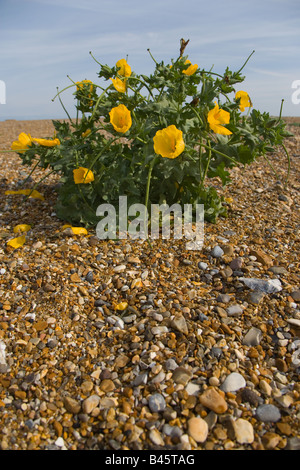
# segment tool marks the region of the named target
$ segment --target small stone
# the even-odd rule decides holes
[[[292,437],[287,440],[287,444],[285,448],[285,450],[300,450],[300,437],[295,437],[297,436],[293,437]]]
[[[164,411],[166,407],[166,403],[165,399],[161,394],[157,393],[155,393],[149,397],[148,403],[149,407],[152,412],[160,412]]]
[[[211,252],[211,256],[216,257],[214,258],[219,258],[223,256],[224,254],[224,253],[223,249],[219,246],[218,245],[214,247]]]
[[[253,291],[255,292],[250,292],[248,298],[249,302],[255,305],[258,305],[262,300],[265,296],[265,293],[260,291]]]
[[[277,275],[283,275],[287,274],[287,270],[284,267],[280,266],[271,266],[268,270]]]
[[[251,444],[254,440],[254,432],[252,424],[248,421],[244,419],[240,418],[233,422],[233,427],[236,439],[239,444]]]
[[[53,285],[49,283],[45,283],[43,286],[43,290],[46,292],[54,292],[56,289]]]
[[[83,393],[83,394],[87,396],[92,390],[94,386],[93,382],[89,380],[85,380],[81,385],[81,389]]]
[[[179,384],[186,385],[193,375],[191,371],[180,366],[176,368],[173,373],[172,378],[174,381],[175,382]]]
[[[293,299],[296,302],[300,302],[300,289],[296,289],[298,290],[293,291],[290,295]]]
[[[251,250],[250,252],[250,256],[255,256],[258,262],[259,262],[265,266],[269,266],[269,267],[273,265],[273,261],[272,258],[261,250],[257,249],[258,250]]]
[[[206,441],[208,434],[208,426],[207,422],[203,419],[199,417],[193,417],[188,420],[187,424],[188,430],[188,435],[192,437],[197,443],[201,443]]]
[[[263,393],[268,396],[271,396],[272,394],[272,388],[266,380],[262,379],[259,382],[259,387],[262,392]]]
[[[235,304],[230,306],[226,309],[226,310],[229,316],[238,316],[242,314],[243,313],[243,309],[239,304]]]
[[[174,359],[170,358],[171,359],[167,359],[166,363],[165,361],[165,366],[166,370],[175,370],[178,366],[178,365]]]
[[[94,394],[84,400],[82,404],[82,409],[85,414],[91,414],[94,409],[98,406],[100,399],[100,398],[98,395]]]
[[[186,321],[184,317],[183,316],[179,316],[177,317],[173,317],[175,318],[171,320],[170,325],[171,327],[180,332],[184,334],[188,334],[188,329]]]
[[[262,403],[263,401],[261,397],[255,392],[252,390],[248,388],[243,388],[241,392],[241,397],[243,402],[247,402],[254,406],[258,406],[257,405]]]
[[[243,344],[247,346],[258,346],[262,338],[262,331],[259,329],[255,327],[251,327],[246,334],[242,342],[242,344]]]
[[[230,267],[233,271],[240,270],[242,268],[243,264],[243,259],[239,257],[232,260],[229,265]]]
[[[247,287],[248,287],[253,290],[258,290],[268,294],[278,292],[282,290],[281,283],[279,279],[274,279],[266,280],[254,278],[246,278],[242,277],[238,279],[245,283]]]
[[[231,298],[231,296],[227,294],[219,294],[216,300],[221,303],[226,303],[230,302]]]
[[[280,420],[281,416],[279,409],[275,406],[271,404],[261,404],[263,405],[259,405],[256,411],[256,416],[260,421],[267,422],[275,422]]]
[[[214,388],[213,387],[209,387],[200,395],[199,400],[200,401],[202,405],[218,414],[222,414],[222,413],[226,412],[228,407],[226,402],[222,395]]]
[[[199,262],[198,264],[198,268],[204,271],[207,269],[208,265],[207,263],[203,262]]]
[[[234,249],[232,245],[222,245],[222,247],[221,247],[223,251],[226,256],[233,256],[234,252]]]
[[[281,437],[277,434],[273,432],[266,432],[262,437],[262,443],[265,449],[267,450],[271,450],[275,448],[281,440]]]
[[[101,381],[100,385],[100,389],[105,393],[113,391],[115,389],[115,385],[113,381],[110,379],[105,379]]]
[[[118,367],[122,368],[126,366],[128,363],[130,359],[126,355],[122,354],[123,355],[118,356],[115,361],[115,366]]]
[[[222,391],[227,392],[234,392],[246,386],[246,382],[243,376],[240,374],[236,372],[232,372],[232,373],[228,375],[220,387]]]
[[[157,445],[158,446],[164,446],[164,441],[159,431],[155,428],[154,428],[150,430],[149,434],[149,438],[153,444]]]
[[[64,399],[64,406],[66,409],[68,411],[73,414],[77,414],[80,412],[81,408],[81,404],[76,400],[71,397],[67,396]]]
[[[115,266],[113,269],[113,270],[115,273],[119,273],[125,271],[126,269],[126,265],[117,265],[119,266]]]

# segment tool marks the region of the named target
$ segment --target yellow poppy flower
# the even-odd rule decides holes
[[[77,90],[79,90],[85,86],[83,85],[87,85],[90,84],[90,91],[92,92],[94,87],[93,86],[93,82],[89,80],[83,80],[80,82],[76,82],[77,87],[76,85]]]
[[[18,140],[13,142],[11,146],[11,149],[14,150],[19,153],[24,153],[28,148],[28,147],[32,145],[32,139],[30,135],[30,134],[21,133],[18,138]]]
[[[173,159],[179,156],[183,152],[185,148],[185,144],[183,138],[182,131],[178,130],[175,125],[171,125],[161,130],[157,131],[153,139],[154,143],[154,151],[158,154],[165,158]]]
[[[44,200],[44,196],[36,190],[26,189],[22,189],[24,190],[9,190],[5,192],[5,195],[19,195],[19,194],[31,197],[32,198]]]
[[[117,67],[119,68],[118,73],[120,75],[126,77],[130,77],[131,73],[131,68],[125,59],[120,59],[116,64]]]
[[[245,111],[246,106],[247,107],[251,107],[252,105],[250,98],[247,92],[241,90],[241,91],[236,92],[235,99],[238,100],[239,100],[239,107],[241,112]]]
[[[94,181],[94,175],[92,171],[88,169],[83,167],[79,167],[78,169],[74,169],[73,172],[74,180],[75,184],[82,184],[80,183],[86,184],[91,182]]]
[[[128,131],[130,128],[132,124],[131,114],[129,110],[127,109],[125,105],[121,104],[116,107],[112,108],[113,109],[109,112],[110,118],[110,122],[113,126],[116,131],[120,133],[124,133]]]
[[[31,228],[31,226],[27,224],[19,224],[15,226],[13,230],[14,233],[22,232],[26,232],[30,230]]]
[[[224,110],[220,109],[218,105],[215,101],[215,107],[211,110],[208,113],[207,119],[211,129],[217,134],[225,135],[229,135],[233,133],[232,132],[226,128],[225,129],[224,125],[229,124],[230,118],[230,113]]]
[[[189,76],[193,75],[196,71],[198,67],[198,65],[196,64],[192,65],[190,61],[186,59],[185,64],[190,64],[188,68],[182,71],[182,73]]]
[[[34,138],[31,139],[35,142],[36,142],[41,145],[47,147],[53,147],[61,144],[58,138],[52,139]]]
[[[15,238],[12,239],[7,242],[7,245],[13,247],[11,248],[17,249],[24,245],[24,244],[26,240],[26,236],[25,235]]]
[[[114,87],[117,91],[121,93],[125,93],[126,91],[126,83],[125,79],[124,81],[118,78],[118,77],[114,79],[112,78],[109,79],[113,82]]]

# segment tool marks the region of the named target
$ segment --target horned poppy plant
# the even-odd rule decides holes
[[[11,146],[11,149],[14,150],[19,153],[24,153],[28,148],[28,147],[32,145],[32,139],[30,135],[23,132],[18,136],[18,140],[13,142]]]
[[[130,111],[129,111],[125,105],[121,104],[116,107],[112,108],[112,109],[109,113],[110,118],[110,122],[118,133],[125,133],[129,130],[132,125],[132,120]]]
[[[204,216],[207,221],[216,223],[219,216],[225,217],[230,202],[224,198],[216,184],[208,182],[216,178],[224,186],[231,182],[231,169],[248,165],[261,156],[267,159],[267,155],[281,145],[289,159],[284,140],[291,135],[286,129],[286,123],[280,117],[276,119],[253,108],[248,94],[244,91],[239,91],[245,78],[242,73],[254,50],[238,70],[234,71],[227,67],[223,74],[213,72],[191,62],[185,51],[190,40],[181,39],[177,56],[168,61],[157,61],[148,50],[153,63],[153,71],[149,74],[136,73],[123,57],[112,65],[102,64],[90,53],[99,68],[96,72],[101,82],[97,84],[89,80],[75,81],[57,93],[53,100],[67,89],[73,88],[75,112],[69,115],[61,100],[62,105],[68,116],[66,120],[52,120],[55,131],[54,138],[36,139],[23,132],[12,145],[12,150],[18,153],[24,165],[28,165],[31,175],[36,168],[45,170],[45,176],[35,183],[34,188],[50,174],[56,173],[60,179],[55,207],[55,214],[68,225],[68,234],[75,236],[90,227],[95,227],[102,218],[97,209],[103,204],[119,205],[120,195],[127,196],[129,205],[143,203],[150,216],[144,227],[146,235],[153,215],[148,204],[178,204],[183,208],[185,204],[192,204],[194,210],[198,203],[204,205]],[[130,219],[133,214],[129,214],[125,225],[116,219],[116,224],[122,232],[135,227],[137,220]],[[44,198],[34,189],[18,189],[5,194],[22,194],[32,197]],[[140,279],[132,284],[131,289],[143,287],[144,283]],[[116,236],[115,231],[109,229],[106,234]],[[248,107],[250,113],[241,114]]]
[[[117,78],[114,79],[112,78],[109,79],[113,82],[114,87],[117,91],[121,93],[125,93],[126,91],[126,81],[121,79],[117,77]]]
[[[120,59],[116,64],[119,70],[118,69],[118,74],[124,77],[130,77],[132,72],[131,73],[131,68],[125,59]]]
[[[185,144],[183,139],[183,135],[182,131],[178,130],[175,125],[171,125],[166,128],[157,131],[153,139],[154,143],[154,150],[156,154],[160,155],[165,158],[173,159],[178,157],[185,149]]]
[[[224,110],[219,108],[218,104],[215,101],[215,107],[211,110],[208,113],[207,120],[211,129],[217,134],[225,135],[229,135],[233,133],[223,125],[225,125],[229,124],[230,120],[230,113]]]
[[[87,168],[81,167],[78,168],[73,170],[73,175],[75,184],[87,184],[93,181],[94,181],[94,175],[92,171]]]
[[[238,100],[239,100],[239,107],[241,112],[244,112],[246,107],[250,107],[252,106],[250,98],[247,92],[240,90],[241,91],[236,92],[235,99]]]
[[[198,67],[198,65],[196,64],[193,65],[189,60],[186,60],[185,63],[186,64],[188,65],[189,63],[189,67],[186,69],[182,71],[182,73],[188,76],[189,76],[193,75],[196,71]]]

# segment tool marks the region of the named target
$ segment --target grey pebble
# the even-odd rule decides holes
[[[152,412],[160,412],[165,410],[166,406],[166,402],[164,398],[161,394],[157,393],[155,393],[149,397],[148,403],[149,407]]]
[[[228,375],[220,387],[222,391],[227,392],[234,392],[246,386],[246,382],[243,376],[240,374],[236,372],[232,372],[232,373]]]
[[[257,346],[260,342],[262,338],[262,331],[259,329],[255,327],[251,327],[246,334],[243,340],[243,344],[249,346]]]
[[[165,362],[165,366],[166,370],[175,370],[178,366],[178,365],[174,359],[171,358],[169,359]]]
[[[243,282],[246,286],[253,290],[257,290],[261,291],[265,293],[274,293],[278,292],[282,290],[281,283],[279,279],[272,279],[266,280],[255,278],[245,278],[243,277],[238,279]]]
[[[231,296],[227,294],[219,294],[216,300],[218,301],[216,302],[226,303],[230,302],[231,298]]]
[[[211,252],[211,256],[216,257],[214,258],[219,258],[223,256],[224,252],[222,248],[218,245],[214,247]]]
[[[204,262],[199,262],[198,264],[198,268],[202,270],[206,270],[208,266],[208,264]]]
[[[264,297],[266,295],[261,291],[253,291],[255,292],[250,292],[249,295],[248,299],[250,303],[257,305],[259,304]]]
[[[261,404],[263,405],[259,405],[256,411],[256,416],[260,421],[267,422],[276,422],[280,420],[281,416],[279,409],[275,406],[271,404]]]
[[[243,309],[239,304],[235,304],[230,306],[226,309],[229,316],[238,316],[242,314],[243,313]]]

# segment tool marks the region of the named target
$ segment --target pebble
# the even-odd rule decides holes
[[[245,283],[247,287],[248,287],[253,290],[258,290],[268,294],[273,293],[275,293],[281,291],[282,289],[281,283],[279,279],[273,279],[265,280],[254,278],[246,278],[242,277],[238,279]]]
[[[298,289],[290,293],[291,296],[295,302],[300,302],[300,289]]]
[[[214,247],[211,252],[211,256],[213,256],[215,258],[219,258],[223,256],[224,254],[224,253],[223,249],[219,246],[218,245]]]
[[[251,327],[246,334],[243,339],[242,343],[247,346],[255,346],[259,345],[263,335],[261,330],[260,329],[255,327]]]
[[[237,420],[233,422],[233,426],[235,435],[235,438],[239,444],[250,444],[254,442],[254,431],[251,422],[241,418],[238,418]]]
[[[263,422],[276,422],[280,420],[281,418],[281,414],[278,408],[275,406],[271,404],[262,404],[257,407],[256,414],[257,419],[258,419]]]
[[[149,431],[149,438],[153,444],[154,444],[157,446],[164,446],[164,441],[159,431],[155,428]]]
[[[226,310],[229,316],[238,316],[242,314],[243,313],[243,309],[239,304],[235,304],[230,306],[226,309]]]
[[[82,404],[82,409],[84,413],[88,415],[92,413],[92,412],[98,405],[100,401],[100,399],[99,395],[93,394],[84,400]]]
[[[228,406],[226,402],[222,395],[214,388],[210,387],[204,391],[199,397],[199,400],[202,405],[218,414],[226,413]]]
[[[204,271],[208,268],[208,264],[204,262],[198,262],[198,268]]]
[[[229,374],[221,385],[220,389],[225,392],[234,392],[246,386],[246,382],[244,378],[241,374],[236,372],[231,372],[233,373]]]
[[[165,399],[162,394],[156,393],[152,395],[151,395],[148,400],[148,405],[151,411],[154,412],[160,412],[164,411],[166,407],[166,403]]]
[[[175,383],[186,385],[191,379],[193,375],[191,371],[182,367],[177,367],[174,371],[172,377]]]
[[[231,300],[231,296],[227,294],[219,294],[216,300],[218,301],[216,302],[225,303],[229,303]]]
[[[192,437],[196,443],[202,443],[206,441],[208,434],[208,426],[207,422],[203,419],[199,417],[193,417],[189,419],[187,423],[188,435]]]

